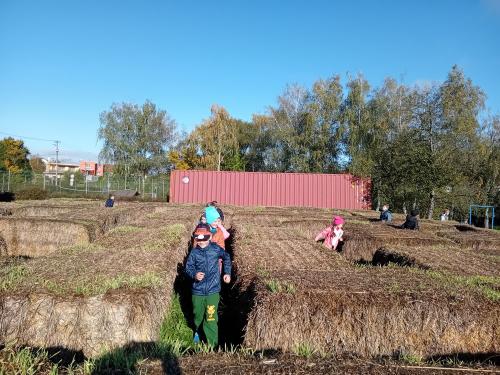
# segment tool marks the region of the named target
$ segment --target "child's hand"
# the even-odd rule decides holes
[[[198,281],[202,281],[204,279],[204,275],[206,275],[202,272],[198,272],[197,274],[196,272],[195,279]]]
[[[230,283],[231,279],[230,275],[227,274],[223,276],[223,280],[226,284]]]

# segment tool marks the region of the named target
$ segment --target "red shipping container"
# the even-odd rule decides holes
[[[173,170],[170,177],[170,203],[204,203],[215,200],[220,203],[241,206],[286,206],[330,208],[357,210],[371,208],[370,189],[370,180],[358,178],[348,174],[285,173],[214,171]]]

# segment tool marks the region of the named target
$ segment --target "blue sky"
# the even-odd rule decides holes
[[[444,80],[453,63],[460,65],[468,76],[488,94],[487,106],[494,113],[500,113],[500,0],[340,1],[305,1],[248,0],[210,1],[42,0],[0,0],[0,137],[6,133],[37,138],[61,140],[62,159],[95,158],[101,148],[95,137],[99,126],[99,114],[115,102],[143,103],[147,98],[169,112],[181,129],[188,131],[209,116],[211,103],[222,105],[235,117],[250,120],[252,114],[265,112],[267,106],[272,105],[289,82],[310,86],[315,80],[337,74],[343,76],[362,72],[373,86],[378,86],[389,75],[410,84]],[[25,143],[32,152],[48,156],[55,151],[50,142],[26,139]]]

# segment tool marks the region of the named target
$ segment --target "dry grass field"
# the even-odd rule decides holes
[[[226,217],[225,225],[233,233],[226,246],[233,259],[233,283],[222,291],[220,328],[223,345],[240,345],[253,353],[277,353],[278,363],[238,353],[189,355],[167,361],[173,373],[204,373],[196,367],[201,360],[207,371],[217,373],[216,363],[225,364],[226,373],[316,373],[335,368],[335,373],[418,373],[419,369],[401,368],[399,360],[421,364],[436,358],[485,358],[498,363],[500,348],[500,234],[450,222],[422,221],[419,232],[398,229],[404,215],[396,215],[391,226],[379,223],[375,212],[361,211],[352,212],[302,208],[258,207],[223,207]],[[121,203],[113,209],[104,209],[102,202],[51,200],[42,202],[9,203],[0,206],[0,342],[4,344],[58,349],[93,358],[139,343],[152,343],[158,340],[162,323],[172,308],[172,296],[179,292],[181,311],[178,324],[185,324],[190,315],[188,281],[182,278],[182,265],[188,250],[189,237],[201,210],[201,205],[169,205],[157,203]],[[343,251],[332,251],[313,241],[317,232],[329,224],[334,213],[346,217]],[[166,365],[151,358],[133,366],[136,372],[163,373]],[[428,373],[447,373],[444,369]]]

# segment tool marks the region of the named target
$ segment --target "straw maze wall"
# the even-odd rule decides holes
[[[439,224],[424,221],[420,232],[408,231],[377,223],[374,215],[366,212],[336,212],[346,216],[345,235],[346,240],[340,253],[333,252],[312,241],[316,233],[330,222],[333,211],[272,208],[256,212],[249,209],[235,209],[233,220],[236,236],[234,247],[234,260],[239,273],[239,284],[243,292],[253,296],[253,304],[244,333],[244,344],[259,349],[279,349],[287,351],[305,347],[315,351],[340,355],[351,354],[364,357],[395,356],[409,354],[430,357],[438,355],[496,353],[500,350],[499,291],[499,236],[490,232],[472,231],[465,241],[461,230],[451,223]],[[488,281],[494,297],[485,296],[481,288],[470,288],[469,281]],[[395,224],[402,224],[402,218],[396,217]],[[481,248],[488,249],[488,255],[479,252]]]
[[[484,231],[465,230],[450,223],[423,222],[421,232],[410,232],[378,224],[368,212],[338,212],[346,217],[345,242],[341,253],[334,253],[313,242],[314,235],[331,221],[332,210],[281,208],[242,208],[226,207],[226,227],[231,228],[232,238],[226,246],[233,258],[233,285],[223,289],[220,326],[222,343],[247,345],[259,349],[293,351],[301,347],[332,354],[353,354],[364,357],[391,356],[407,353],[429,356],[458,353],[495,353],[499,351],[499,305],[476,290],[457,284],[453,277],[485,277],[498,281],[498,236]],[[177,285],[190,234],[200,210],[199,206],[126,205],[110,214],[108,210],[92,207],[26,207],[16,210],[4,210],[15,224],[5,225],[3,258],[22,255],[29,271],[46,281],[57,280],[59,268],[65,273],[60,285],[81,282],[67,277],[83,272],[118,278],[124,272],[137,276],[150,272],[160,275],[161,283],[152,287],[135,289],[128,287],[87,295],[73,291],[61,293],[46,287],[20,285],[0,293],[0,341],[46,347],[61,347],[92,356],[98,355],[103,351],[136,342],[156,341],[161,322],[167,310],[174,287],[186,297],[190,291]],[[88,243],[90,251],[66,251],[76,245],[62,235],[52,248],[49,240],[38,248],[19,234],[20,223],[33,222],[37,225],[75,225],[86,235],[78,239],[79,243]],[[155,240],[163,227],[179,223],[184,225],[180,240],[171,246]],[[127,235],[112,229],[124,225],[140,228]],[[50,229],[37,231],[43,239],[54,232]],[[189,317],[189,303],[184,303],[184,313]]]
[[[87,356],[97,356],[105,351],[136,342],[152,342],[156,340],[172,294],[177,264],[182,262],[194,218],[191,208],[162,207],[154,204],[134,204],[130,203],[111,209],[93,206],[65,207],[24,207],[11,209],[8,216],[0,219],[0,232],[4,240],[0,268],[0,342],[49,348],[57,348]]]

